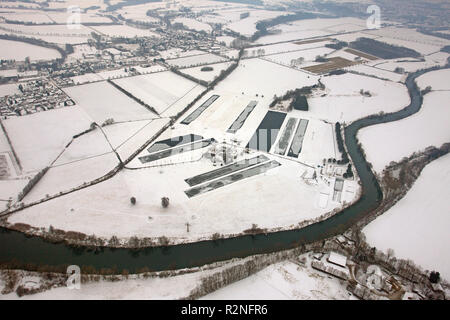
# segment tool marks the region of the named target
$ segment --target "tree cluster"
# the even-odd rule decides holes
[[[339,122],[338,121],[335,125],[336,139],[338,147],[339,152],[340,151],[342,158],[343,159],[336,162],[339,164],[347,164],[349,161],[348,155],[346,150],[345,150],[343,138],[341,132],[341,126]]]

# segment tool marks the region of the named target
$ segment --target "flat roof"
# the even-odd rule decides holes
[[[327,260],[330,262],[339,266],[346,267],[346,265],[347,257],[344,256],[334,252],[330,252],[329,256]]]

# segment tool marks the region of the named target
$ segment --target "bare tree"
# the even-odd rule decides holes
[[[161,203],[163,208],[167,208],[169,205],[169,199],[168,197],[165,197],[161,198]]]

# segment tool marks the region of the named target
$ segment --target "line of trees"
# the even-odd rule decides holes
[[[155,109],[144,102],[140,99],[136,97],[132,94],[115,83],[110,79],[108,79],[107,82],[114,86],[116,88],[123,93],[143,106],[152,112],[157,115],[159,115],[159,114]]]
[[[337,50],[339,50],[343,48],[348,46],[348,44],[347,42],[339,41],[337,43],[325,44],[325,47]]]
[[[341,131],[341,125],[338,121],[335,125],[336,138],[338,147],[339,152],[340,151],[342,159],[337,161],[338,164],[345,164],[349,163],[349,160],[347,152],[344,146],[344,143]]]
[[[292,110],[293,107],[297,110],[308,111],[309,107],[306,96],[311,94],[313,89],[319,88],[318,84],[313,86],[307,86],[293,90],[288,90],[283,96],[279,97],[275,95],[273,100],[269,106],[271,108],[275,107],[275,105],[282,101],[286,101],[287,100],[292,99],[291,104],[290,102],[289,110]]]
[[[48,171],[49,167],[46,167],[40,171],[31,179],[29,181],[25,186],[22,191],[18,194],[18,200],[19,202],[23,200],[23,199],[39,181],[45,174]]]
[[[188,74],[182,72],[176,67],[172,66],[170,69],[172,72],[189,80],[200,84],[206,87],[208,86],[208,82],[204,80],[198,79]]]
[[[361,37],[354,41],[350,43],[349,47],[375,56],[384,59],[393,59],[397,58],[410,57],[417,58],[422,55],[418,52],[409,48],[394,45],[368,38]]]

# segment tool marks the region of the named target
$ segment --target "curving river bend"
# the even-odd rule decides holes
[[[415,83],[415,79],[424,73],[448,67],[436,67],[409,74],[406,83],[411,99],[410,105],[397,112],[388,114],[371,116],[355,121],[345,129],[345,140],[349,154],[359,175],[363,189],[363,193],[360,199],[356,203],[324,221],[306,227],[299,230],[284,231],[263,235],[243,236],[229,239],[214,241],[206,241],[165,247],[145,248],[138,251],[129,249],[114,249],[104,248],[96,252],[60,244],[50,243],[38,237],[27,237],[22,233],[0,228],[0,262],[6,262],[14,260],[22,264],[53,265],[53,266],[66,265],[92,266],[97,269],[117,267],[118,270],[126,269],[133,273],[144,266],[154,271],[183,268],[198,266],[217,261],[292,248],[300,243],[307,243],[327,238],[340,233],[369,212],[377,207],[382,199],[381,189],[375,177],[358,147],[356,136],[359,129],[376,124],[395,121],[405,118],[419,111],[423,100],[419,89]]]

